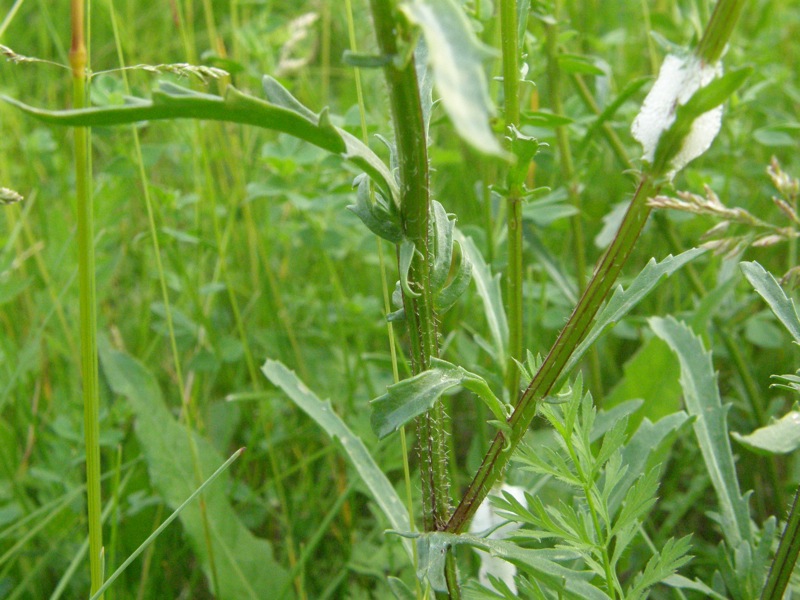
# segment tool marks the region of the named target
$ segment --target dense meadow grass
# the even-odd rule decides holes
[[[287,135],[226,123],[181,120],[92,129],[98,335],[101,349],[100,438],[103,476],[105,570],[108,575],[228,456],[243,445],[247,451],[207,493],[207,503],[165,530],[106,592],[107,599],[224,597],[226,558],[209,558],[203,535],[209,520],[251,532],[231,563],[253,561],[274,572],[238,597],[391,598],[387,575],[398,577],[414,590],[413,568],[367,489],[336,444],[260,372],[266,358],[280,360],[333,409],[366,446],[405,500],[403,449],[397,434],[380,441],[371,430],[369,402],[393,383],[392,338],[401,380],[411,374],[403,327],[387,332],[385,301],[398,277],[394,247],[372,235],[346,206],[354,202],[356,167]],[[0,102],[0,185],[18,191],[26,200],[0,209],[0,598],[86,598],[89,586],[81,381],[72,128],[49,127]],[[574,306],[579,288],[614,233],[621,203],[630,197],[641,151],[629,129],[669,43],[689,47],[698,37],[713,5],[705,0],[573,1],[559,7],[556,42],[562,52],[590,57],[563,76],[556,93],[548,76],[548,32],[536,13],[553,12],[552,2],[533,2],[524,40],[531,84],[522,84],[523,112],[546,109],[569,116],[568,122],[529,119],[525,131],[543,143],[527,182],[552,191],[524,206],[523,345],[535,354],[546,352]],[[328,105],[334,124],[362,137],[354,69],[340,60],[350,45],[346,4],[334,2],[152,2],[111,0],[93,3],[91,21],[92,104],[117,104],[124,95],[147,97],[158,79],[217,94],[229,83],[260,97],[262,74],[272,75],[314,112]],[[796,287],[797,243],[793,238],[760,248],[737,238],[717,253],[707,252],[660,285],[586,355],[582,376],[600,410],[641,398],[628,430],[683,409],[678,359],[648,326],[648,317],[672,315],[691,324],[712,355],[730,431],[746,434],[791,410],[797,394],[774,386],[771,376],[795,373],[800,357],[789,335],[739,272],[739,261],[757,261],[781,279],[790,298]],[[708,152],[688,166],[663,193],[714,191],[727,207],[739,207],[768,223],[798,229],[770,199],[779,195],[766,171],[774,157],[787,174],[800,177],[799,5],[791,0],[753,0],[747,4],[723,61],[754,68],[746,83],[727,103],[721,132]],[[691,533],[693,560],[679,572],[710,585],[720,562],[716,496],[690,424],[674,430],[663,452],[659,496],[619,568],[623,581],[642,568],[649,548]],[[431,126],[432,192],[476,245],[494,274],[507,270],[505,204],[480,182],[502,182],[502,167],[459,140],[443,110],[435,108]],[[55,62],[0,61],[0,93],[43,108],[67,108],[70,98],[69,51],[69,3],[29,0],[0,7],[0,43],[20,55]],[[441,357],[481,375],[500,396],[504,385],[489,352],[491,335],[482,301],[473,286],[439,322]],[[750,491],[750,515],[760,527],[772,515],[782,520],[800,479],[794,453],[762,456],[733,441],[740,487]],[[456,496],[469,482],[494,434],[488,410],[460,387],[444,400],[452,420],[450,471]],[[660,209],[653,214],[621,278],[624,285],[648,263],[698,246],[719,218]],[[389,151],[373,134],[393,137],[381,69],[360,69],[369,146],[389,162]],[[364,52],[376,52],[367,3],[353,3],[353,40]],[[187,63],[226,69],[229,80],[143,68],[120,71],[123,66]],[[490,1],[467,2],[482,40],[500,46]],[[625,90],[631,90],[602,129],[579,89],[583,84],[602,110]],[[546,504],[570,503],[568,488],[548,484],[537,492]],[[487,60],[491,96],[501,105],[500,61]],[[545,418],[535,419],[530,446],[553,444]],[[463,578],[477,574],[477,561],[470,551],[458,550]],[[735,222],[722,235],[729,239],[766,231]],[[540,479],[513,466],[508,478],[534,489]],[[702,593],[657,587],[652,597],[704,597]],[[412,504],[419,507],[416,464],[410,451]],[[570,193],[580,196],[580,229],[575,227]],[[567,147],[553,125],[566,125]],[[585,254],[585,268],[576,263],[576,247]],[[565,177],[564,148],[573,165]]]

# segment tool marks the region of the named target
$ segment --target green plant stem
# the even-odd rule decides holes
[[[78,232],[80,319],[81,359],[81,374],[84,403],[84,437],[85,443],[91,591],[95,593],[103,584],[103,555],[101,509],[101,471],[99,441],[99,391],[97,336],[93,204],[91,194],[91,173],[89,147],[90,133],[89,128],[79,127],[74,130],[75,164]],[[84,31],[85,16],[84,9],[84,0],[71,0],[71,15],[72,41],[69,56],[72,73],[73,102],[76,109],[84,108],[87,104],[86,89],[87,85],[86,76],[88,61]]]
[[[761,595],[761,600],[780,600],[783,596],[800,553],[800,487],[798,487],[777,551]]]
[[[438,356],[437,330],[430,283],[429,220],[429,174],[426,136],[414,58],[401,64],[390,63],[384,68],[395,134],[400,180],[400,214],[405,237],[414,244],[415,253],[409,272],[409,285],[416,295],[403,294],[403,300],[411,348],[412,371],[416,374],[429,369],[431,359]],[[417,419],[416,425],[420,464],[425,529],[429,531],[444,529],[451,515],[447,447],[445,436],[448,426],[442,405],[438,402],[435,407]],[[370,3],[378,45],[383,55],[394,58],[399,57],[397,33],[401,32],[401,25],[396,18],[391,0],[371,0]],[[446,576],[451,599],[460,597],[456,576],[454,556],[449,552],[446,562]],[[409,44],[412,38],[409,34],[406,39]]]
[[[548,395],[562,377],[562,371],[575,348],[587,332],[598,309],[611,290],[623,266],[626,262],[650,212],[646,200],[656,193],[660,186],[653,175],[644,172],[617,235],[596,267],[594,274],[565,326],[507,422],[509,429],[497,433],[478,471],[448,524],[447,531],[457,533],[462,531],[506,466],[514,450],[525,434],[536,412],[537,403]]]
[[[515,402],[519,394],[519,373],[514,360],[522,360],[523,346],[523,250],[522,191],[520,182],[510,181],[507,202],[508,267],[506,276],[507,284],[507,297],[506,306],[509,334],[509,342],[507,363],[504,368],[506,372],[506,387],[511,402]],[[519,73],[519,47],[516,0],[502,0],[500,7],[500,16],[505,125],[506,132],[512,127],[518,127],[520,122]]]
[[[406,496],[409,521],[412,531],[416,530],[414,515],[412,487],[405,427],[400,427],[400,436]],[[381,287],[385,314],[389,314],[391,310],[391,302],[388,283],[386,263],[384,259],[383,242],[380,238],[376,236],[376,243],[380,268]],[[354,74],[359,110],[362,141],[368,145],[368,130],[366,118],[366,109],[361,78],[360,69],[354,67]],[[393,383],[400,381],[395,337],[393,323],[387,320],[386,324],[392,369]],[[350,50],[354,52],[358,52],[355,24],[351,0],[345,0]],[[418,554],[416,544],[413,548],[414,570],[418,568]],[[418,578],[415,582],[417,597],[421,596],[421,589]],[[328,7],[327,1],[324,7]]]
[[[695,52],[700,59],[708,63],[713,64],[719,60],[743,9],[746,0],[719,0],[715,6],[714,11]]]

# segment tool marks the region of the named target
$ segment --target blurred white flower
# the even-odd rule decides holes
[[[645,160],[652,162],[660,137],[675,122],[677,106],[686,104],[698,89],[706,86],[723,73],[720,61],[713,65],[706,64],[693,54],[682,57],[666,55],[657,79],[644,101],[642,108],[632,125],[632,136],[643,145]],[[698,117],[694,122],[690,131],[685,138],[681,149],[671,161],[671,171],[667,174],[670,179],[689,162],[704,153],[710,146],[720,129],[722,112],[722,104]]]

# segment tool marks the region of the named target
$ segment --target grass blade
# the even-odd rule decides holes
[[[241,448],[232,455],[199,487],[182,503],[178,506],[168,518],[126,559],[104,583],[96,593],[92,595],[90,600],[97,600],[138,556],[177,518],[185,507],[196,498],[236,460],[240,457],[246,448]]]
[[[388,520],[392,528],[398,531],[406,532],[411,529],[407,511],[393,486],[369,453],[360,438],[351,432],[345,423],[333,412],[330,401],[322,401],[315,395],[298,379],[296,375],[280,362],[268,359],[261,369],[265,376],[277,387],[284,391],[290,399],[320,426],[332,439],[337,439]],[[406,549],[412,557],[411,544],[406,542]]]

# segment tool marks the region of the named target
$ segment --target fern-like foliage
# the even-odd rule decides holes
[[[613,599],[638,600],[646,598],[651,588],[671,576],[691,559],[689,536],[678,539],[671,538],[659,549],[651,548],[651,557],[637,565],[623,562],[637,537],[641,535],[648,541],[642,526],[655,503],[660,474],[660,466],[637,468],[638,473],[630,473],[624,450],[635,434],[629,440],[626,415],[612,423],[599,418],[589,393],[584,393],[579,379],[566,396],[566,402],[541,404],[540,413],[553,428],[556,444],[552,446],[523,446],[515,458],[522,469],[553,480],[572,489],[571,502],[544,503],[540,496],[526,493],[527,503],[521,502],[509,494],[493,499],[496,509],[509,520],[523,524],[512,540],[523,546],[551,549],[567,558],[570,567],[604,596]],[[555,598],[563,594],[563,588],[548,586],[519,563],[519,595],[532,598]],[[505,597],[497,586],[494,591],[482,590],[490,597]]]

